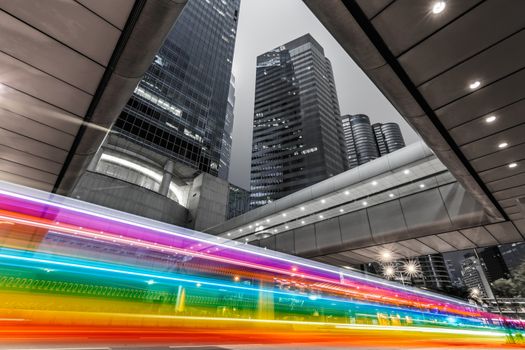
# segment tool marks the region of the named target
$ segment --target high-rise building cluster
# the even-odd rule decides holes
[[[340,116],[339,105],[330,60],[324,56],[324,50],[309,33],[259,56],[257,62],[251,176],[251,208],[262,206],[327,178],[406,146],[398,125],[394,123],[377,124],[371,125],[368,117],[362,114]]]
[[[394,123],[375,123],[371,125],[369,117],[363,114],[357,114],[355,115],[346,115],[342,116],[342,122],[349,168],[353,168],[368,162],[372,160],[397,150],[405,146],[405,142],[398,124]]]

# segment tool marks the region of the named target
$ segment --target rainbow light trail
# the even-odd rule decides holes
[[[93,338],[123,342],[136,338],[138,334],[163,342],[220,344],[231,342],[254,343],[329,341],[347,345],[397,343],[411,345],[450,345],[503,344],[510,339],[520,342],[525,332],[525,321],[494,315],[466,302],[434,293],[405,286],[350,271],[169,225],[55,195],[0,182],[0,344],[22,343],[33,341],[96,342]]]

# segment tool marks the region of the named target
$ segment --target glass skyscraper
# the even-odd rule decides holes
[[[123,137],[127,142],[121,142],[122,148],[130,140],[167,157],[175,163],[227,179],[231,144],[231,125],[233,121],[232,109],[228,108],[231,99],[229,95],[231,72],[240,0],[189,0],[163,45],[114,126],[113,131]]]
[[[338,100],[330,61],[324,55],[324,50],[310,35],[307,34],[257,57],[257,61],[251,179],[251,197],[250,204],[252,208],[263,205],[346,170],[347,166]]]
[[[376,123],[371,126],[369,116],[362,114],[346,115],[341,117],[342,121],[346,152],[348,159],[348,165],[350,169],[363,164],[404,147],[405,143],[398,124],[390,122],[388,123]]]

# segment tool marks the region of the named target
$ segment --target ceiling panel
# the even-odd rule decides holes
[[[28,166],[6,160],[0,158],[0,169],[5,172],[13,174],[17,174],[26,178],[46,183],[53,184],[56,180],[57,174],[51,174],[33,167]]]
[[[451,232],[444,233],[437,235],[437,236],[447,242],[455,248],[455,250],[461,250],[465,249],[474,248],[475,244],[469,240],[458,231],[453,231]]]
[[[504,222],[502,223],[498,223],[490,225],[486,225],[485,227],[499,242],[504,243],[510,243],[519,241],[523,239],[518,231],[514,225],[510,222]]]
[[[7,86],[0,84],[0,108],[5,109],[24,116],[44,124],[63,131],[75,136],[82,121],[82,119],[61,109],[34,98],[28,95],[13,89]]]
[[[15,183],[26,186],[38,189],[45,191],[51,191],[53,187],[53,184],[46,183],[42,181],[27,178],[18,174],[13,174],[0,170],[0,180]]]
[[[468,88],[469,82],[479,80],[484,85],[488,85],[493,82],[524,67],[525,65],[525,30],[522,31],[487,49],[479,54],[447,71],[422,85],[418,88],[432,108],[436,109],[455,100],[473,92]]]
[[[482,246],[496,245],[500,243],[491,235],[489,231],[484,228],[485,227],[480,226],[480,227],[465,229],[460,230],[461,233],[471,241],[477,245]]]
[[[449,104],[442,108],[436,110],[436,114],[447,129],[455,127],[461,124],[498,110],[505,106],[525,98],[525,91],[523,88],[523,82],[525,78],[525,69],[487,86],[482,85],[479,89],[467,96],[461,99]]]
[[[60,79],[93,95],[104,72],[104,67],[91,60],[52,38],[35,29],[24,24],[17,19],[4,12],[0,12],[0,31],[2,34],[0,37],[0,45],[1,51],[30,65]],[[31,42],[31,45],[20,45],[20,42]]]
[[[432,10],[435,0],[398,0],[383,11],[372,20],[373,25],[387,43],[393,54],[397,56],[422,40],[453,20],[476,4],[481,0],[473,0],[451,1],[447,3],[446,11],[444,11],[437,16],[432,14]]]
[[[523,159],[523,157],[525,150],[525,144],[521,144],[513,147],[509,147],[498,152],[494,153],[475,159],[471,161],[472,166],[479,172],[480,172],[495,168],[505,166],[512,162],[519,159]],[[517,167],[514,168],[507,168],[510,177],[517,170]]]
[[[134,4],[135,0],[110,0],[112,1],[104,0],[77,0],[77,1],[97,14],[121,30],[123,29],[128,18],[130,12]]]
[[[489,183],[488,186],[491,191],[499,191],[511,188],[519,187],[520,186],[525,185],[525,173],[521,172],[521,173],[515,175],[507,178]],[[513,169],[508,169],[511,170]]]
[[[494,191],[494,195],[496,199],[497,200],[502,200],[515,197],[516,196],[525,196],[525,186],[521,186],[516,188],[495,192]]]
[[[0,128],[0,144],[6,145],[17,150],[29,153],[40,157],[58,162],[63,163],[67,155],[66,151],[57,148],[39,141],[34,140],[19,134]]]
[[[504,149],[499,148],[499,145],[505,142],[509,145],[506,147],[512,147],[525,142],[525,123],[519,125],[490,136],[481,139],[463,146],[461,148],[466,157],[470,160],[481,157],[486,155],[503,151]]]
[[[426,245],[416,239],[412,239],[410,240],[400,241],[399,244],[404,246],[416,252],[420,255],[423,255],[434,254],[438,252]]]
[[[35,167],[45,171],[49,173],[57,174],[60,172],[62,165],[61,163],[55,162],[36,156],[31,153],[19,151],[8,147],[0,143],[0,158],[24,165],[29,166]]]
[[[491,135],[520,124],[524,122],[523,117],[523,110],[525,110],[525,99],[511,104],[503,108],[482,116],[453,128],[449,132],[459,146],[463,145],[484,137]],[[497,118],[493,123],[486,123],[486,118],[490,116],[496,116]]]
[[[3,10],[25,22],[29,23],[37,29],[106,67],[121,32],[115,27],[79,3],[72,1],[25,1],[3,0],[1,6]]]
[[[395,1],[393,0],[356,0],[359,5],[359,6],[367,16],[369,18],[370,18],[376,15],[387,6]]]
[[[444,240],[438,237],[438,236],[433,235],[431,236],[421,237],[416,240],[418,240],[422,242],[424,244],[439,252],[444,252],[451,251],[455,250],[455,248]]]
[[[488,184],[494,181],[497,181],[520,173],[525,172],[525,160],[521,160],[516,162],[518,166],[510,173],[507,165],[498,167],[482,172],[480,172],[480,176],[484,182]]]
[[[507,1],[486,1],[473,9],[458,20],[451,23],[418,45],[399,57],[399,61],[414,83],[417,86],[496,43],[509,35],[523,29],[525,22],[525,18],[522,14],[525,10],[525,2],[518,0],[509,0]],[[498,25],[494,25],[494,18],[498,18]]]
[[[36,98],[49,103],[79,116],[85,115],[92,98],[92,96],[70,85],[28,65],[20,61],[0,52],[0,83]]]
[[[10,131],[45,143],[61,149],[65,151],[68,151],[75,138],[71,135],[32,120],[9,111],[0,109],[0,127]],[[0,140],[0,144],[3,144],[2,140]]]

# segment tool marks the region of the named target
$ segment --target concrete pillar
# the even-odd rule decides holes
[[[167,160],[164,167],[164,172],[162,180],[160,185],[159,192],[161,195],[166,196],[168,195],[170,185],[173,177],[174,165],[173,161],[169,160]]]
[[[90,171],[95,172],[98,164],[103,153],[103,149],[104,148],[100,147],[91,160],[87,170]]]

